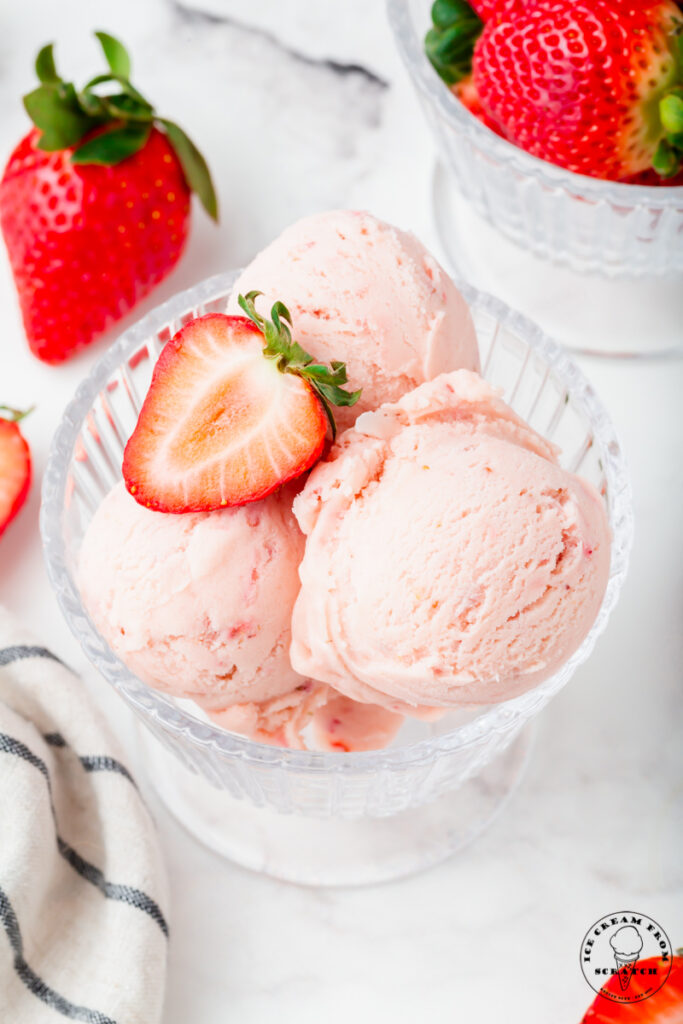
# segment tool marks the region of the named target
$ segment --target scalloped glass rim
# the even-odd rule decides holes
[[[607,481],[613,539],[610,577],[602,607],[586,640],[556,675],[536,688],[508,702],[495,705],[470,722],[445,735],[388,750],[358,753],[331,753],[292,750],[261,744],[202,722],[136,678],[114,654],[88,618],[66,561],[62,522],[69,462],[83,422],[104,383],[135,348],[176,318],[201,303],[213,302],[228,294],[239,272],[216,275],[177,295],[155,309],[122,334],[95,365],[77,389],[53,438],[43,481],[40,526],[48,575],[68,624],[87,655],[107,680],[143,718],[153,718],[164,730],[196,746],[255,764],[272,765],[298,771],[349,773],[401,768],[430,762],[437,756],[474,744],[483,736],[499,730],[511,733],[536,713],[563,687],[578,666],[585,661],[605,627],[626,573],[632,537],[631,491],[624,457],[608,413],[580,369],[560,345],[543,334],[539,327],[498,300],[480,292],[461,281],[456,282],[470,304],[482,307],[501,323],[522,334],[548,366],[560,374],[570,396],[586,410],[600,447]]]
[[[464,107],[439,77],[428,60],[413,26],[408,8],[408,0],[387,0],[387,12],[400,55],[413,80],[433,105],[437,107],[445,118],[475,141],[480,149],[495,155],[496,159],[511,166],[516,172],[534,177],[542,184],[551,188],[562,187],[577,197],[591,201],[607,199],[617,206],[642,206],[662,208],[683,203],[683,186],[645,186],[600,180],[565,170],[529,154],[496,134]]]

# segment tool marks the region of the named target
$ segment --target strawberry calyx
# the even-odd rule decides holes
[[[130,82],[131,62],[128,52],[119,40],[105,32],[95,32],[108,66],[108,71],[91,78],[80,91],[58,74],[55,63],[53,43],[45,45],[36,56],[35,69],[40,85],[23,97],[24,108],[41,133],[37,147],[48,152],[74,148],[71,159],[74,164],[96,164],[112,166],[140,151],[147,142],[153,127],[163,132],[179,160],[188,188],[196,193],[207,212],[214,220],[218,220],[218,203],[210,172],[202,155],[183,130],[174,122],[158,116],[154,108]]]
[[[240,307],[263,335],[266,344],[263,349],[263,355],[274,362],[279,372],[294,374],[306,381],[321,402],[334,439],[337,431],[332,407],[352,407],[361,396],[361,389],[351,392],[341,387],[348,382],[345,362],[332,361],[330,367],[319,363],[294,340],[291,333],[292,321],[289,311],[282,302],[276,301],[271,309],[271,319],[264,318],[256,311],[255,301],[263,292],[255,290],[238,297]]]
[[[666,179],[675,177],[681,169],[683,162],[683,87],[678,86],[667,93],[659,102],[659,115],[664,135],[659,144],[653,159],[653,168],[662,178]]]
[[[32,406],[25,410],[21,410],[5,405],[0,405],[0,418],[13,423],[19,423],[33,412],[36,406]]]
[[[475,44],[484,27],[484,23],[466,0],[435,0],[431,10],[432,26],[425,36],[425,49],[428,59],[444,82],[450,86],[456,84],[471,74],[474,49]]]

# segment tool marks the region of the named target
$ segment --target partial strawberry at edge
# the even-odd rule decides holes
[[[19,428],[19,422],[25,415],[4,407],[0,407],[0,537],[24,504],[31,484],[32,468],[30,449]]]
[[[668,964],[663,964],[659,958],[649,958],[639,961],[629,983],[629,1001],[622,1001],[619,974],[612,975],[603,987],[600,993],[596,998],[583,1017],[581,1024],[683,1024],[683,957],[674,955],[668,977],[661,988],[652,995],[642,998],[651,982],[651,975],[639,973],[642,968],[646,973],[649,969],[668,970]],[[617,996],[617,1001],[609,996]]]
[[[683,14],[672,0],[574,0],[529,0],[524,4],[488,21],[476,43],[472,62],[474,82],[483,108],[509,139],[533,155],[573,172],[603,179],[628,180],[654,167],[664,185],[676,175],[683,148]]]
[[[39,132],[33,129],[13,151],[0,184],[0,223],[7,246],[29,345],[36,356],[46,362],[57,363],[82,348],[126,314],[173,269],[184,249],[189,229],[190,193],[177,157],[165,136],[154,128],[144,148],[115,166],[83,165],[72,163],[73,149],[50,152],[38,148]]]

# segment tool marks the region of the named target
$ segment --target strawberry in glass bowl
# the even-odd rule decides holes
[[[459,190],[481,216],[511,240],[541,258],[583,272],[597,272],[611,277],[663,275],[683,271],[683,42],[683,12],[673,0],[479,0],[439,0],[431,6],[424,0],[388,0],[390,18],[398,45],[433,130],[441,155]]]

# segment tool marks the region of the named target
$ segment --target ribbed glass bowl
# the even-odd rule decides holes
[[[209,279],[157,308],[119,338],[79,387],[54,437],[43,484],[41,527],[49,576],[67,621],[90,660],[173,757],[155,772],[164,790],[180,763],[210,783],[209,788],[184,777],[186,811],[175,810],[182,817],[204,815],[190,827],[214,846],[252,866],[263,866],[254,856],[241,854],[215,836],[232,819],[224,806],[219,815],[211,801],[216,790],[269,811],[317,819],[364,821],[398,816],[448,796],[498,758],[588,656],[608,620],[626,572],[632,529],[630,491],[624,460],[610,419],[585,377],[562,348],[542,334],[537,327],[496,300],[460,285],[471,305],[478,334],[484,375],[502,390],[507,401],[539,431],[562,447],[562,464],[592,481],[605,498],[613,536],[611,571],[602,608],[588,637],[569,661],[547,682],[519,698],[466,716],[450,715],[437,724],[409,723],[389,750],[353,754],[298,751],[265,746],[208,724],[187,707],[149,688],[127,669],[96,630],[83,607],[74,575],[82,537],[98,504],[119,478],[123,447],[133,429],[157,357],[165,342],[189,319],[208,312],[224,310],[236,274],[225,274]],[[451,830],[440,855],[454,846],[453,822],[443,821]],[[286,877],[300,877],[294,871],[264,867]],[[197,811],[201,787],[207,813]],[[513,781],[501,780],[500,799]],[[403,868],[378,873],[377,878],[403,872]],[[344,880],[369,880],[362,872]],[[243,822],[233,827],[239,833],[247,827]]]
[[[460,192],[486,220],[514,242],[541,257],[582,272],[597,272],[608,276],[629,275],[662,275],[683,271],[683,187],[649,187],[607,182],[569,172],[532,156],[493,133],[459,102],[433,69],[424,53],[423,38],[431,25],[430,0],[387,0],[389,20],[401,55],[419,97],[441,155]]]

